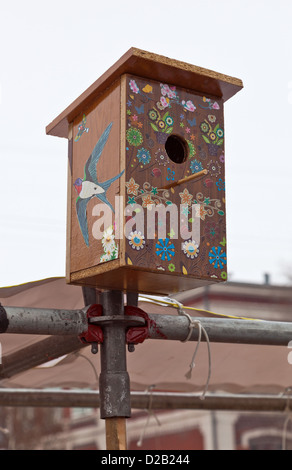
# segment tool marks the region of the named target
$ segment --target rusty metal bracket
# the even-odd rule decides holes
[[[79,338],[83,344],[91,344],[91,350],[94,355],[98,352],[98,344],[103,343],[104,339],[102,328],[98,325],[91,321],[97,318],[101,318],[103,310],[102,305],[98,304],[94,304],[90,305],[87,311],[88,330],[85,332],[79,335]]]
[[[127,330],[126,337],[126,343],[128,344],[128,348],[130,352],[134,350],[134,345],[144,342],[144,340],[148,338],[149,332],[150,320],[148,314],[139,308],[134,306],[126,306],[124,310],[126,316],[133,318],[139,318],[142,320],[140,325],[134,325]]]
[[[130,352],[134,351],[134,345],[141,343],[148,337],[149,325],[149,317],[147,313],[137,307],[131,306],[124,306],[124,315],[110,315],[106,316],[102,315],[93,315],[88,317],[89,326],[89,330],[94,327],[102,330],[103,327],[112,325],[117,324],[124,327],[126,331],[126,344],[128,344],[128,349]],[[88,339],[87,342],[93,342]]]

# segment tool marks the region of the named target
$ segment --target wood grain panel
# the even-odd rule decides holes
[[[85,165],[99,139],[109,124],[112,123],[112,127],[105,145],[97,165],[97,174],[98,182],[104,182],[117,175],[120,171],[120,86],[118,82],[112,86],[102,98],[102,99],[95,102],[88,108],[83,110],[79,117],[74,120],[73,133],[73,153],[72,180],[73,184],[77,178],[83,179]],[[71,229],[70,266],[71,272],[79,271],[99,264],[104,251],[101,240],[94,237],[92,231],[94,222],[99,218],[93,216],[92,213],[95,207],[102,202],[96,197],[92,198],[87,205],[87,214],[89,241],[89,246],[86,245],[78,221],[76,207],[76,200],[78,196],[74,186],[72,184],[71,201]],[[114,208],[115,202],[115,195],[118,195],[120,190],[120,183],[118,179],[111,184],[106,194],[108,200]],[[77,137],[84,115],[86,116],[86,122],[84,125],[88,131],[84,131],[78,141]],[[114,214],[112,213],[112,221],[114,221]],[[104,226],[104,230],[108,228]]]

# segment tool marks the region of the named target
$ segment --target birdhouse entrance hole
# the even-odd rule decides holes
[[[175,163],[180,164],[184,163],[187,159],[188,155],[188,145],[185,139],[177,135],[170,135],[167,139],[165,143],[165,149],[169,158]]]

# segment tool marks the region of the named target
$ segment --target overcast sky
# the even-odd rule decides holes
[[[65,275],[66,227],[67,140],[45,135],[45,127],[132,46],[207,68],[242,79],[245,88],[225,104],[225,131],[228,266],[231,281],[263,282],[264,273],[269,273],[274,284],[288,283],[286,273],[292,270],[292,186],[291,181],[292,159],[292,0],[208,0],[172,1],[149,0],[144,2],[53,0],[46,2],[31,0],[0,0],[0,38],[1,44],[0,79],[0,287],[48,277]]]

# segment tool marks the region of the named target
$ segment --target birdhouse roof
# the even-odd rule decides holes
[[[226,101],[237,93],[244,86],[240,79],[232,77],[203,68],[163,56],[135,48],[131,48],[114,64],[47,126],[46,130],[46,134],[68,138],[69,123],[73,121],[88,106],[97,98],[113,83],[122,75],[126,73],[135,75],[192,90],[201,93],[215,96]]]

